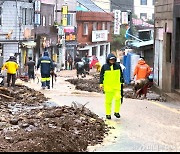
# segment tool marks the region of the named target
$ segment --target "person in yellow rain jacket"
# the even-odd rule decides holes
[[[101,70],[101,66],[100,62],[98,62],[95,64],[96,72],[100,72]]]
[[[107,58],[107,63],[102,66],[100,74],[100,89],[103,90],[104,90],[105,96],[105,105],[106,115],[106,119],[111,119],[111,115],[112,101],[115,100],[115,105],[114,114],[116,118],[120,118],[120,111],[122,94],[121,89],[121,84],[125,83],[124,82],[122,71],[120,66],[116,61],[117,59],[115,55],[111,53],[110,53]]]
[[[19,67],[19,66],[16,61],[16,58],[14,56],[10,56],[10,57],[4,64],[2,68],[2,70],[8,69],[7,70],[7,84],[8,88],[10,85],[11,79],[12,81],[11,86],[14,87],[15,87],[16,74]]]

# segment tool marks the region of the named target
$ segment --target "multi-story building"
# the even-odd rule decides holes
[[[35,39],[37,43],[35,53],[33,57],[37,63],[38,58],[43,54],[44,50],[48,50],[52,59],[55,60],[56,60],[57,54],[57,35],[58,31],[56,27],[54,25],[54,5],[52,4],[47,4],[41,3],[40,8],[40,19],[39,23],[35,24],[34,35],[35,35]]]
[[[149,20],[154,20],[154,6],[155,0],[134,0],[134,14],[137,15],[138,18],[141,19],[146,20],[144,21]]]
[[[112,33],[111,28],[111,24],[113,20],[113,16],[112,14],[108,14],[104,12],[84,12],[80,11],[82,12],[77,12],[77,16],[76,14],[77,20],[77,26],[78,24],[77,31],[77,39],[78,45],[77,50],[82,58],[87,52],[89,56],[95,55],[99,60],[101,64],[104,64],[106,61],[107,54],[111,53],[110,52],[110,45]]]
[[[155,31],[154,60],[154,81],[157,87],[162,91],[166,93],[172,98],[179,101],[178,99],[180,95],[180,51],[179,53],[180,47],[180,14],[180,0],[173,0],[175,1],[169,0],[166,1],[162,0],[156,0],[155,9]]]
[[[111,13],[106,12],[90,0],[77,0],[77,2],[78,10],[76,14],[77,28],[77,51],[80,55],[82,58],[87,52],[89,56],[95,55],[99,60],[101,64],[104,64],[106,61],[107,54],[110,53],[110,43],[112,40],[112,30],[113,14]]]
[[[115,10],[119,10],[124,11],[131,10],[132,14],[134,11],[134,0],[111,0],[111,11]]]
[[[32,34],[31,36],[31,32],[34,27],[34,22],[33,17],[34,13],[33,8],[33,2],[28,0],[21,1],[13,0],[8,0],[4,1],[0,1],[0,45],[1,65],[9,58],[10,53],[15,54],[13,55],[17,56],[18,62],[22,70],[26,60],[26,56],[32,56],[34,49],[35,44]]]
[[[58,31],[56,35],[57,39],[57,47],[58,47],[54,52],[53,50],[53,55],[52,57],[57,64],[60,69],[64,69],[66,58],[67,60],[67,55],[70,54],[74,57],[74,53],[76,52],[76,48],[77,44],[76,39],[76,26],[77,28],[76,21],[76,9],[77,5],[76,0],[41,0],[41,3],[52,5],[54,5],[54,13],[53,24],[57,29]]]

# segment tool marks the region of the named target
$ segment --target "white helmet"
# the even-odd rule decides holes
[[[10,53],[10,57],[13,57],[15,55],[12,53]]]

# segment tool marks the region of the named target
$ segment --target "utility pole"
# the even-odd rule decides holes
[[[17,20],[17,24],[16,24],[18,28],[18,33],[19,31],[18,36],[18,58],[20,67],[19,71],[19,75],[21,75],[21,58],[20,54],[21,56],[20,49],[20,42],[21,28],[20,17],[18,13],[18,0],[16,0],[16,6]]]
[[[58,0],[56,0],[56,9],[55,18],[56,23],[57,21],[57,6]]]

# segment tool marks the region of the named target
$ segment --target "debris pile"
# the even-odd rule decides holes
[[[75,87],[76,89],[85,91],[92,92],[102,93],[102,92],[99,87],[99,82],[100,74],[98,73],[96,74],[94,74],[92,79],[67,79],[66,81],[70,82],[70,83],[75,85],[77,87]],[[124,83],[123,94],[124,96],[123,97],[127,98],[136,99],[134,91],[134,88],[132,84],[129,85],[125,84]],[[154,92],[150,89],[148,91],[147,98],[148,100],[152,100],[157,101],[164,102],[166,101],[165,97],[159,95]],[[137,98],[140,99],[142,98]]]
[[[21,85],[16,85],[16,87],[12,88],[13,87],[8,88],[4,87],[0,87],[0,102],[13,102],[20,103],[24,105],[34,105],[32,104],[36,105],[48,100],[49,99],[45,98],[43,94],[39,92],[25,86]]]
[[[0,88],[1,93],[0,100],[0,141],[0,152],[9,152],[13,151],[18,152],[82,152],[87,150],[87,146],[91,145],[92,146],[103,142],[104,137],[108,134],[110,128],[106,125],[104,121],[95,114],[88,109],[83,105],[73,102],[71,106],[49,106],[47,100],[42,93],[36,91],[31,89],[24,86],[18,86],[13,89]]]
[[[75,85],[76,86],[75,88],[79,90],[91,92],[96,92],[100,93],[101,91],[100,92],[98,81],[94,79],[90,79],[86,80],[87,79],[67,79],[66,81],[70,82],[70,83]]]

